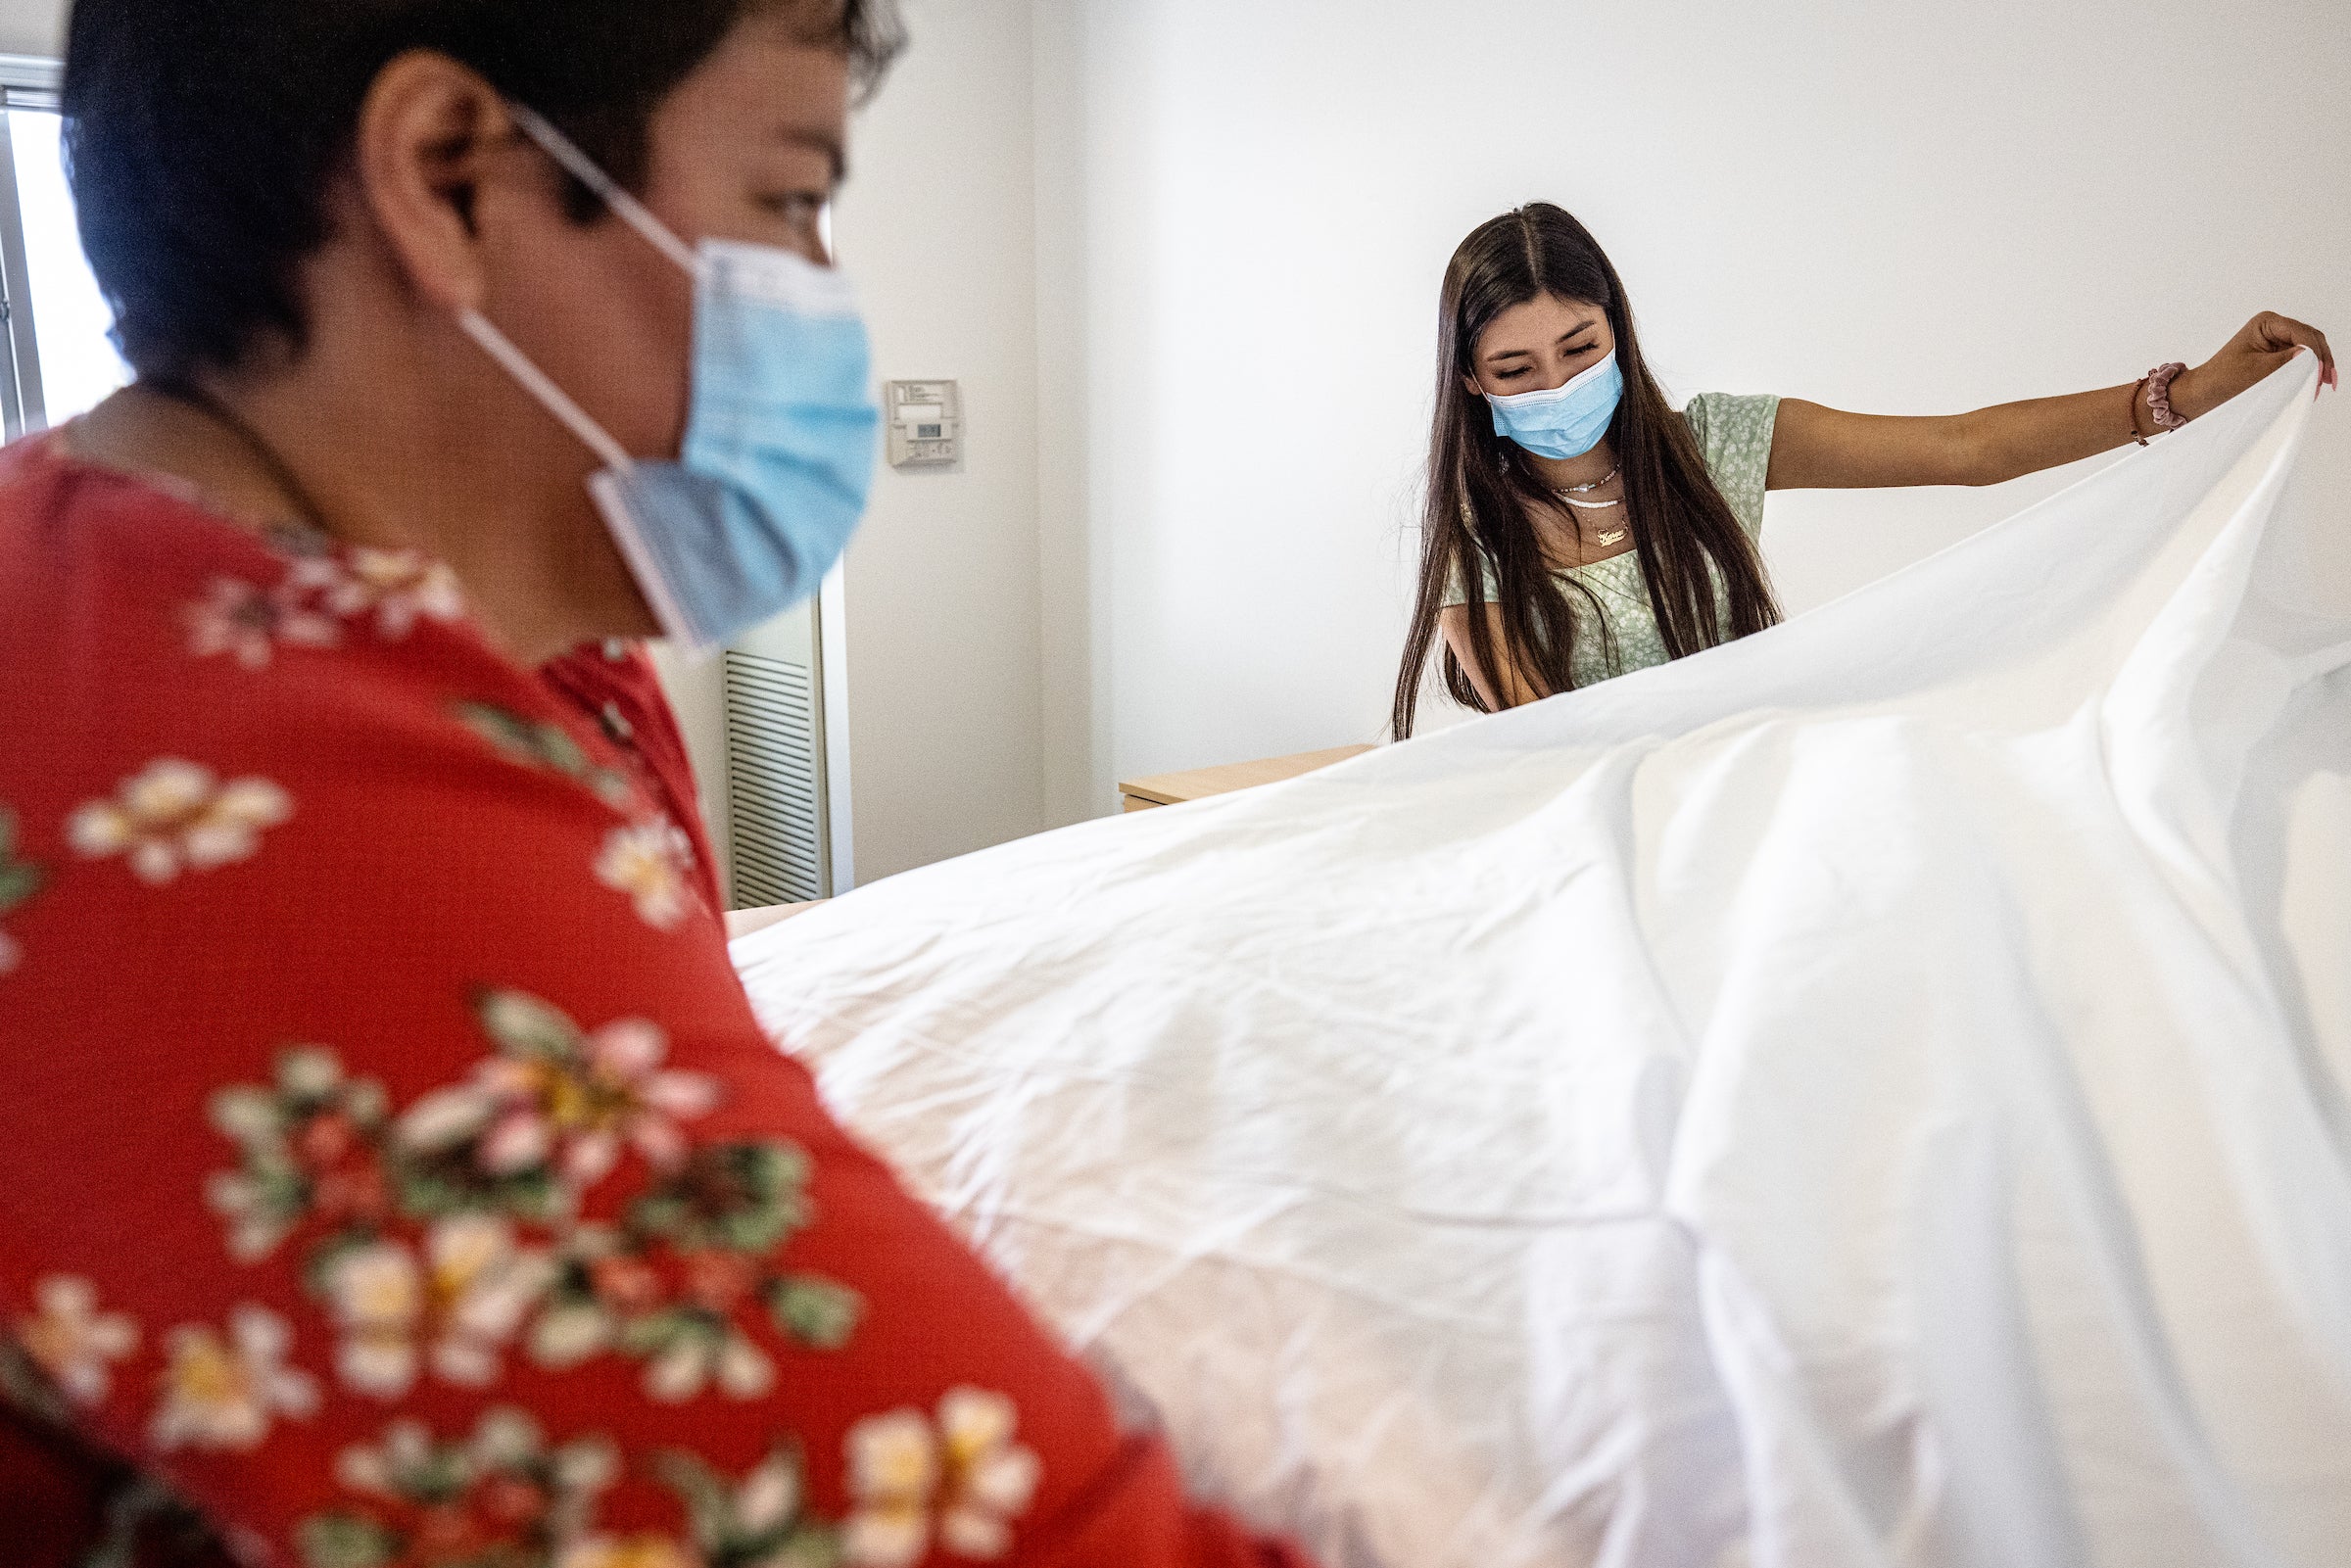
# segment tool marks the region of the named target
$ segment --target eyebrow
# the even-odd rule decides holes
[[[1486,363],[1495,364],[1513,358],[1532,358],[1532,352],[1525,350],[1511,350],[1497,352],[1486,356]],[[1556,341],[1562,346],[1597,325],[1599,318],[1595,317],[1587,320],[1563,334]]]
[[[848,165],[844,146],[840,140],[829,133],[805,127],[788,126],[779,131],[776,139],[788,145],[803,147],[823,154],[830,160],[835,182],[844,182],[848,174]]]

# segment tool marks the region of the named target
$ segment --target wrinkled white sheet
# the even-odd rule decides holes
[[[2351,507],[2290,484],[2316,375],[2307,356],[2221,411],[1958,547],[1766,636],[1256,792],[1090,825],[892,879],[737,946],[764,1020],[820,1068],[828,1096],[1172,1437],[1196,1486],[1343,1565],[2244,1565],[2351,1563],[2351,612],[2304,559],[2308,531],[2351,527]]]

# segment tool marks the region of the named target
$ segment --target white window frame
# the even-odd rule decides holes
[[[37,340],[28,257],[11,137],[6,113],[0,113],[0,424],[8,441],[48,428]],[[57,61],[35,56],[0,54],[0,110],[60,111],[63,66]]]

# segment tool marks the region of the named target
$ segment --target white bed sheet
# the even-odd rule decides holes
[[[2351,508],[2291,483],[2316,376],[2307,356],[2221,411],[1952,550],[1768,635],[1262,790],[1074,829],[889,880],[736,946],[737,962],[767,1025],[819,1068],[827,1094],[1175,1444],[1196,1488],[1344,1565],[2286,1565],[2351,1562],[2351,609],[2309,561],[2313,531],[2351,526]]]

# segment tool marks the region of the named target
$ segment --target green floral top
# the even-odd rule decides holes
[[[1580,584],[1597,600],[1607,618],[1607,638],[1592,622],[1591,600],[1571,592],[1568,595],[1569,610],[1578,618],[1573,678],[1578,689],[1667,661],[1668,656],[1650,599],[1637,551],[1556,573],[1562,582]],[[1693,398],[1682,413],[1703,452],[1711,477],[1751,539],[1759,538],[1763,519],[1767,475],[1781,399],[1770,395],[1703,394]],[[1446,597],[1448,606],[1466,602],[1465,587],[1457,580]],[[1490,602],[1499,592],[1490,565],[1484,573],[1485,596]]]

